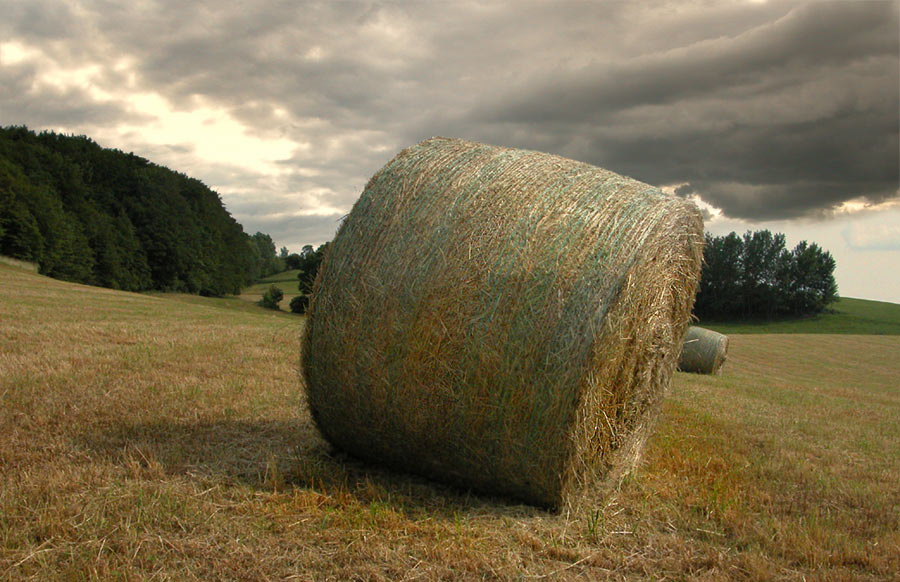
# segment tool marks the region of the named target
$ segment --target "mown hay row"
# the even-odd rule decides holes
[[[628,471],[648,431],[675,366],[697,286],[702,254],[702,219],[693,205],[648,185],[590,165],[552,155],[435,137],[401,152],[372,178],[337,234],[320,269],[306,327],[303,366],[309,409],[324,437],[339,448],[366,459],[482,491],[502,494],[557,509],[587,490]]]
[[[728,342],[728,336],[702,327],[690,326],[687,331],[683,341],[683,348],[679,360],[678,369],[687,372],[703,374],[719,374],[727,358]]]

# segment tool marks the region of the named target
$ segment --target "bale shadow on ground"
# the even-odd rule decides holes
[[[307,444],[307,449],[317,445],[301,424],[293,421],[265,420],[239,420],[224,419],[213,421],[164,421],[118,425],[101,432],[84,435],[82,444],[97,455],[113,462],[122,462],[135,459],[143,464],[156,465],[167,475],[203,475],[254,486],[264,483],[266,467],[293,454],[300,443]]]
[[[288,420],[222,420],[217,421],[169,422],[162,421],[142,424],[125,424],[84,436],[80,443],[93,454],[127,470],[137,465],[160,477],[181,476],[228,485],[245,486],[262,491],[289,492],[293,489],[311,490],[324,495],[337,496],[362,505],[378,503],[411,517],[427,514],[431,518],[451,520],[488,513],[499,515],[548,515],[543,510],[517,504],[513,501],[469,492],[413,475],[399,472],[368,463],[335,450],[322,439],[310,423]]]

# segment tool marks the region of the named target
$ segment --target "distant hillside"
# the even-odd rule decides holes
[[[698,321],[697,325],[727,334],[752,334],[775,333],[893,335],[900,335],[900,304],[841,297],[828,312],[813,317],[798,319],[791,319],[771,322],[765,321]]]
[[[40,264],[40,273],[56,278],[130,291],[161,290],[217,295],[239,292],[240,288],[270,272],[275,248],[267,234],[248,236],[224,207],[218,195],[199,181],[137,156],[101,147],[85,136],[68,136],[47,132],[37,134],[23,127],[0,128],[0,254]]]

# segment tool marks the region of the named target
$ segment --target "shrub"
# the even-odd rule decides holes
[[[294,313],[300,314],[304,314],[308,308],[309,302],[309,296],[305,295],[298,295],[293,298],[290,302],[290,311]]]
[[[275,285],[271,285],[267,291],[264,294],[262,298],[257,304],[269,309],[279,310],[280,308],[278,304],[283,298],[283,291]]]

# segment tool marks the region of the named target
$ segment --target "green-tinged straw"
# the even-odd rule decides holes
[[[303,369],[309,406],[323,435],[337,447],[370,460],[485,491],[502,493],[536,504],[558,508],[624,472],[637,454],[676,364],[697,285],[702,254],[702,220],[694,205],[634,180],[586,164],[543,153],[490,146],[454,139],[432,138],[401,152],[372,178],[336,236],[320,269],[305,331]]]

